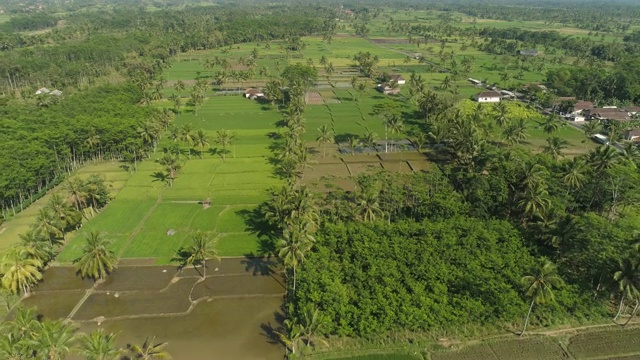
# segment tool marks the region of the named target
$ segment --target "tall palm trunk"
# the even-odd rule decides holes
[[[206,259],[203,259],[203,274],[202,278],[205,279],[206,277]]]
[[[623,325],[624,326],[626,326],[631,320],[633,318],[640,307],[640,302],[636,301],[636,303],[634,307],[634,309],[630,316],[627,320]]]
[[[297,281],[296,274],[296,267],[294,264],[293,269],[293,290],[294,294],[296,290],[296,279]]]
[[[531,303],[526,317],[523,329],[520,335],[521,336],[523,336],[526,330],[532,309],[535,302],[535,298],[533,298]]]
[[[616,321],[620,314],[621,314],[623,307],[625,295],[623,292],[620,302],[619,307],[619,309],[617,313],[613,319],[613,321]]]

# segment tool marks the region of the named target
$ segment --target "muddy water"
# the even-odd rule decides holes
[[[80,280],[71,268],[51,268],[44,273],[45,280],[31,297],[24,300],[25,305],[37,307],[39,313],[52,318],[64,318],[73,313],[72,318],[84,332],[103,327],[108,332],[118,333],[118,341],[121,346],[131,342],[142,343],[146,337],[156,336],[157,341],[169,342],[167,349],[176,360],[186,359],[190,360],[229,359],[245,360],[262,359],[283,359],[283,347],[275,341],[270,329],[277,328],[284,290],[281,276],[269,268],[274,264],[258,259],[224,259],[208,265],[206,280],[200,281],[199,271],[191,268],[178,273],[175,267],[165,266],[121,266],[103,283],[94,286],[93,282]]]

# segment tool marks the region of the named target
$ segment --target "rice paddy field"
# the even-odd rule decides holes
[[[139,163],[136,173],[125,172],[117,161],[88,164],[75,174],[82,177],[95,173],[104,174],[113,197],[109,205],[71,236],[57,259],[58,265],[47,270],[44,281],[24,303],[51,318],[68,318],[80,324],[82,331],[100,327],[120,334],[121,341],[143,341],[146,335],[153,334],[169,342],[169,351],[177,359],[281,359],[284,349],[273,337],[273,329],[278,327],[284,287],[277,272],[263,273],[265,259],[256,258],[261,240],[259,232],[247,224],[251,211],[266,198],[268,189],[282,184],[269,160],[273,134],[278,132],[279,112],[269,103],[246,99],[238,94],[223,96],[213,87],[207,90],[205,102],[196,112],[186,106],[173,122],[177,126],[188,125],[206,132],[213,151],[205,151],[202,157],[183,155],[184,164],[171,187],[163,178],[161,166],[155,162],[170,143],[164,138],[151,158]],[[365,92],[357,94],[351,89],[350,79],[358,74],[351,57],[357,52],[370,52],[378,56],[381,70],[407,77],[414,71],[423,76],[430,88],[445,93],[438,87],[447,74],[408,57],[418,52],[435,64],[439,61],[430,48],[437,48],[440,44],[410,44],[405,37],[386,31],[382,19],[372,21],[370,39],[356,37],[347,23],[329,44],[316,37],[303,37],[306,47],[301,53],[286,54],[279,50],[280,41],[270,42],[270,49],[255,43],[238,44],[229,48],[180,54],[162,76],[168,81],[162,93],[167,97],[175,92],[186,102],[190,87],[198,79],[211,79],[220,66],[205,68],[205,62],[216,57],[227,59],[237,71],[245,68],[238,61],[258,48],[257,69],[267,69],[250,80],[228,80],[221,88],[239,90],[249,87],[261,87],[289,64],[313,62],[319,69],[318,85],[307,96],[308,103],[304,115],[307,131],[304,137],[312,149],[314,163],[302,177],[302,183],[324,192],[327,180],[349,190],[353,185],[352,176],[382,169],[405,173],[427,170],[434,166],[424,154],[412,151],[386,153],[381,151],[361,154],[340,153],[338,145],[319,146],[315,141],[318,127],[326,124],[334,129],[338,144],[373,130],[380,139],[402,139],[418,125],[407,120],[405,131],[399,134],[387,134],[381,119],[373,114],[374,105],[396,101],[408,118],[415,109],[404,87],[399,95],[391,97],[375,92],[375,82],[359,77],[368,84]],[[579,334],[571,337],[567,347],[562,347],[555,338],[527,337],[523,339],[484,343],[452,350],[411,354],[367,355],[345,358],[349,360],[395,360],[604,359],[611,356],[640,356],[640,348],[623,340],[637,335],[638,329]],[[119,268],[106,282],[97,284],[79,279],[70,264],[80,255],[87,233],[98,230],[104,233],[121,260]],[[189,243],[191,234],[197,230],[212,231],[218,242],[218,254],[224,258],[220,264],[211,264],[212,273],[203,282],[189,269],[179,273],[170,263],[177,249]],[[500,70],[492,66],[502,58],[463,46],[453,39],[445,45],[445,51],[454,51],[457,61],[468,55],[475,58],[470,77],[499,83]],[[5,223],[0,233],[0,252],[17,241],[17,235],[28,229],[38,211],[48,200],[49,194]],[[583,132],[571,126],[563,126],[556,134],[569,141],[568,156],[588,152],[595,145],[584,141]],[[225,158],[221,158],[214,142],[216,132],[223,129],[235,132],[236,139]],[[520,145],[532,151],[540,151],[546,137],[532,120],[527,141]],[[436,21],[438,13],[398,12],[392,14],[397,20],[409,22]],[[459,99],[469,98],[482,90],[464,80],[455,81]],[[544,73],[527,71],[521,80],[508,83],[542,81]],[[500,27],[513,27],[514,23],[476,19],[476,23]],[[336,70],[329,75],[318,63],[324,55]],[[559,31],[587,37],[581,29],[555,27]],[[514,24],[527,29],[546,29],[545,23]],[[153,106],[164,108],[173,106],[165,99],[153,101]],[[180,79],[188,88],[177,92],[173,86]],[[465,19],[459,26],[471,26],[472,19]]]

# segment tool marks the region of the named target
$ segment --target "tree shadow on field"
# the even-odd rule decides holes
[[[260,325],[261,331],[261,335],[265,337],[266,340],[269,344],[286,346],[283,342],[282,342],[278,333],[284,333],[283,325],[285,318],[284,313],[277,311],[273,313],[275,328],[271,322],[263,323]]]
[[[358,138],[359,140],[360,136],[359,135],[351,133],[344,133],[340,134],[336,134],[334,137],[336,143],[346,143],[348,142],[350,138]]]
[[[275,270],[273,268],[277,265],[276,261],[271,259],[270,256],[264,257],[259,254],[249,253],[244,260],[241,260],[241,264],[245,265],[245,270],[248,272],[252,272],[253,275],[269,276],[275,274]]]
[[[238,210],[236,213],[243,218],[246,226],[245,231],[255,234],[260,238],[273,238],[276,234],[276,229],[266,220],[264,215],[258,207],[254,209],[246,209]],[[269,254],[260,252],[259,255],[263,256]]]
[[[161,182],[165,183],[165,184],[169,182],[169,174],[159,171],[156,172],[150,175],[154,180],[152,181],[155,182]]]

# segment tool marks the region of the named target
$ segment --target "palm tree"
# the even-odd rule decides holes
[[[503,137],[508,144],[512,146],[519,143],[527,138],[526,128],[526,123],[524,119],[520,119],[514,124],[512,124],[507,127],[503,129]]]
[[[99,329],[88,334],[82,334],[80,340],[79,353],[88,360],[118,360],[121,352],[115,345],[116,334],[104,334],[103,330]]]
[[[348,140],[348,145],[351,151],[351,155],[355,155],[355,151],[360,145],[360,140],[355,136],[351,136]]]
[[[640,265],[637,259],[631,256],[620,262],[620,269],[614,275],[614,281],[618,282],[621,295],[619,309],[613,320],[617,320],[622,311],[625,299],[629,299],[638,301],[640,298]]]
[[[216,136],[215,143],[222,147],[222,152],[223,163],[226,157],[227,148],[233,144],[236,139],[236,135],[228,130],[223,129],[216,132]]]
[[[372,131],[367,129],[361,140],[364,146],[368,147],[373,148],[375,147],[375,143],[378,138],[377,134],[376,133]]]
[[[137,129],[137,132],[140,137],[142,144],[146,146],[151,146],[155,150],[158,138],[160,134],[160,130],[157,124],[151,121],[147,120],[139,125]]]
[[[285,265],[291,268],[293,273],[293,292],[295,293],[296,289],[297,275],[297,266],[305,260],[305,255],[311,248],[315,240],[311,234],[312,226],[311,222],[303,218],[298,218],[292,221],[284,230],[282,239],[279,240],[278,245],[278,255]]]
[[[563,156],[562,151],[567,148],[569,144],[567,140],[554,136],[546,139],[547,144],[543,148],[543,153],[549,154],[553,159],[557,161],[559,157]]]
[[[359,217],[365,222],[371,222],[375,221],[378,216],[382,216],[383,212],[380,207],[378,194],[377,194],[372,191],[362,191],[357,195],[356,202],[356,210]]]
[[[27,346],[23,340],[19,335],[10,332],[4,334],[0,339],[0,358],[7,360],[23,360],[28,352]]]
[[[164,349],[168,344],[167,342],[159,343],[154,343],[155,337],[150,338],[152,339],[146,338],[142,345],[130,344],[127,345],[127,348],[131,355],[133,359],[149,360],[158,359],[172,359],[168,352]]]
[[[286,347],[287,351],[291,351],[291,353],[295,355],[299,343],[302,338],[303,334],[301,326],[290,319],[285,319],[283,323],[284,327],[284,331],[275,331],[281,341]]]
[[[63,197],[58,193],[54,193],[49,200],[46,206],[52,217],[55,218],[62,236],[63,241],[65,239],[65,235],[66,230],[71,224],[76,223],[80,220],[80,216],[78,211],[74,211]]]
[[[523,211],[523,222],[536,216],[544,216],[551,204],[548,192],[545,185],[540,182],[536,182],[531,186],[526,188],[522,195],[518,205]]]
[[[550,135],[556,131],[557,131],[559,127],[559,123],[554,115],[549,115],[544,122],[539,125],[542,126],[543,132],[548,135]]]
[[[440,87],[441,90],[446,90],[450,88],[452,86],[453,82],[451,78],[447,75],[442,81]]]
[[[95,280],[104,280],[108,274],[116,268],[117,260],[115,253],[107,248],[110,244],[109,240],[105,239],[103,235],[97,231],[92,231],[87,237],[82,256],[74,261],[79,274],[84,278],[89,277]]]
[[[563,182],[569,187],[575,189],[579,189],[585,184],[586,178],[586,173],[587,166],[586,162],[582,159],[577,157],[570,160],[565,164],[564,171]]]
[[[557,275],[556,266],[546,259],[544,259],[541,265],[543,265],[532,275],[524,276],[521,280],[526,292],[526,295],[531,298],[531,302],[525,321],[523,329],[520,336],[524,335],[526,330],[531,312],[534,304],[542,304],[542,303],[554,301],[552,289],[557,288],[563,285],[562,279]]]
[[[194,143],[194,137],[193,130],[191,124],[188,123],[183,125],[180,129],[180,140],[185,142],[187,146],[189,159],[190,159],[191,151],[192,144]]]
[[[29,229],[26,233],[18,235],[20,239],[19,246],[25,250],[29,258],[35,259],[39,261],[44,265],[48,263],[55,256],[51,242],[45,239],[39,234],[32,229]]]
[[[72,343],[76,340],[75,329],[71,324],[60,320],[52,320],[46,319],[36,325],[36,335],[32,341],[34,348],[36,348],[38,353],[44,355],[42,358],[49,360],[63,360],[71,351]]]
[[[172,154],[166,153],[163,157],[156,160],[159,164],[165,167],[165,169],[169,175],[169,186],[171,187],[173,186],[173,182],[176,176],[177,172],[181,169],[182,165],[178,158]]]
[[[497,114],[495,120],[496,124],[500,127],[502,128],[506,127],[509,123],[508,112],[509,114],[508,108],[506,102],[502,102],[495,103],[493,107]]]
[[[195,267],[201,264],[203,268],[202,279],[206,278],[206,260],[209,259],[219,260],[216,248],[217,244],[217,240],[211,238],[211,233],[199,231],[192,236],[193,245],[188,249],[191,256],[190,264],[191,264]]]
[[[326,145],[334,141],[334,135],[332,130],[326,125],[322,125],[322,126],[318,128],[318,136],[316,140],[323,148],[323,159],[326,155]]]
[[[597,174],[601,174],[610,169],[614,167],[618,162],[620,158],[619,152],[612,146],[608,145],[604,145],[599,147],[593,151],[589,155],[589,162],[593,169]]]
[[[23,247],[13,247],[4,256],[0,265],[0,273],[3,274],[2,279],[2,285],[13,294],[19,294],[28,295],[33,285],[43,278],[40,270],[42,267],[42,262],[34,258],[30,257],[28,252]]]
[[[410,138],[411,143],[418,152],[422,152],[424,145],[427,143],[428,139],[427,135],[426,135],[422,132],[417,132],[415,135]]]
[[[76,177],[68,180],[65,184],[64,187],[68,194],[69,201],[75,206],[76,210],[80,211],[82,209],[86,206],[86,196],[84,187],[84,183],[82,179]]]
[[[205,148],[208,148],[210,145],[208,141],[206,133],[201,129],[199,129],[195,135],[194,138],[194,146],[198,147],[200,151],[200,157],[202,160],[204,152]]]
[[[394,116],[389,119],[389,120],[386,125],[387,126],[389,131],[393,134],[400,134],[404,129],[404,124],[402,120],[399,116]]]
[[[184,82],[182,80],[178,80],[174,85],[174,90],[178,93],[184,90],[185,90],[186,87]]]
[[[306,344],[309,346],[313,345],[313,341],[314,337],[329,321],[327,317],[322,315],[313,303],[308,303],[303,309],[302,315],[300,320],[300,327],[301,335],[304,336]]]

